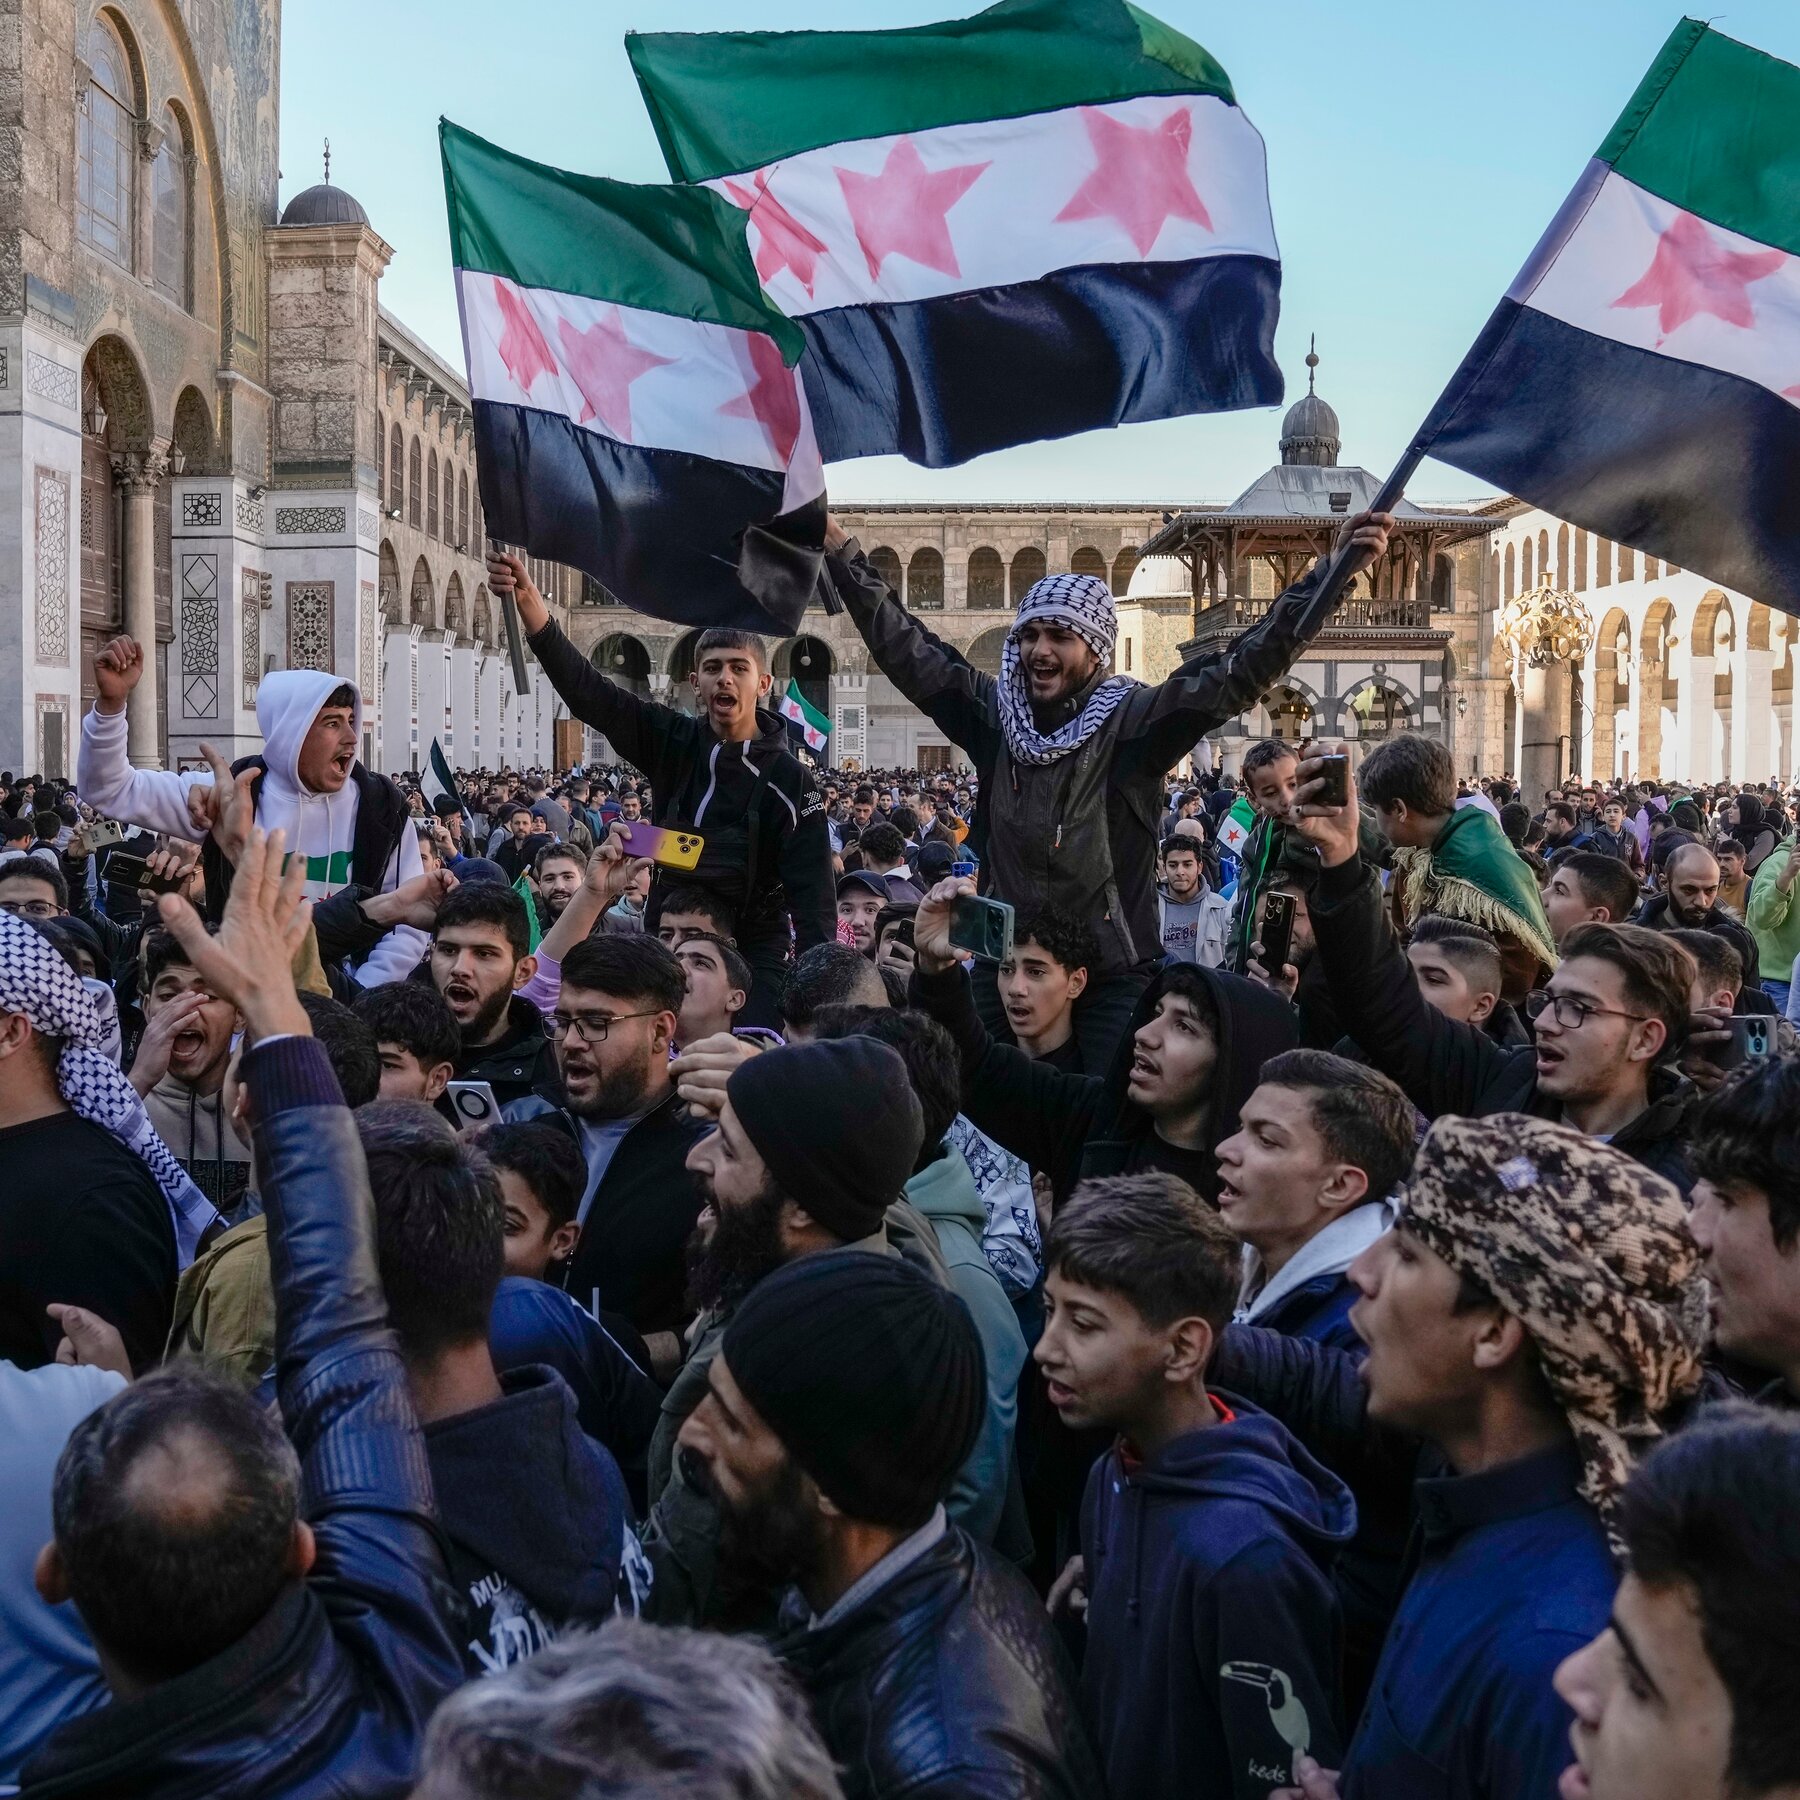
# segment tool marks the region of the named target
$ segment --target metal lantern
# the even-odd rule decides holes
[[[1583,660],[1593,642],[1594,626],[1585,605],[1573,594],[1544,584],[1523,592],[1505,605],[1496,624],[1496,636],[1508,643],[1525,666],[1540,667]]]

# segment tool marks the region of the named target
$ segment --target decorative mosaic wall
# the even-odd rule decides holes
[[[334,669],[332,623],[335,583],[328,581],[287,582],[288,668],[330,672]]]
[[[255,707],[263,660],[261,637],[263,573],[252,569],[241,571],[240,603],[242,670],[242,704],[246,709]]]
[[[181,552],[181,599],[180,620],[182,711],[191,720],[215,719],[218,710],[219,632],[218,556],[215,552]]]
[[[62,667],[68,666],[70,478],[66,472],[38,466],[35,470],[35,561],[37,658],[40,663]]]
[[[276,534],[281,535],[318,535],[344,532],[348,514],[345,507],[307,507],[278,508],[276,512]]]

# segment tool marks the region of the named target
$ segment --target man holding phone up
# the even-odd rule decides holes
[[[1221,653],[1195,658],[1155,688],[1111,672],[1117,626],[1114,596],[1103,579],[1070,574],[1046,577],[1023,596],[995,678],[977,670],[905,609],[834,519],[826,532],[826,574],[883,673],[972,759],[979,777],[980,799],[969,837],[980,858],[982,892],[1031,914],[1053,906],[1090,924],[1099,945],[1099,960],[1076,1015],[1087,1068],[1105,1067],[1162,952],[1155,866],[1167,771],[1205,735],[1247,708],[1286,670],[1326,621],[1313,599],[1326,567],[1323,560]],[[1357,572],[1385,553],[1392,516],[1364,512],[1346,520],[1336,539]],[[980,992],[989,1029],[1004,1030],[1004,1018],[991,982]]]
[[[740,1023],[775,1027],[791,937],[799,952],[835,938],[836,904],[829,837],[822,799],[815,778],[788,748],[786,725],[758,707],[772,687],[765,645],[754,633],[715,627],[700,633],[691,680],[700,705],[697,717],[637,696],[602,675],[560,631],[519,557],[493,550],[488,557],[489,585],[496,594],[513,594],[531,648],[573,715],[606,735],[618,753],[646,776],[657,798],[658,825],[704,838],[698,866],[675,877],[681,886],[707,888],[732,907],[737,920],[736,945],[753,972],[753,989]],[[664,877],[659,870],[646,909],[644,928],[653,935],[662,907]]]

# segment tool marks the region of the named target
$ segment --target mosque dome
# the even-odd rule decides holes
[[[344,189],[324,181],[303,191],[289,201],[280,218],[281,226],[332,225],[368,225],[368,216],[360,203]]]
[[[1313,373],[1321,360],[1310,346],[1306,361],[1308,369],[1308,392],[1291,407],[1284,418],[1279,448],[1282,462],[1289,465],[1337,466],[1341,447],[1341,432],[1338,418],[1333,408],[1315,393]]]

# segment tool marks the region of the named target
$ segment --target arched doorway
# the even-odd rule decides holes
[[[998,610],[1005,605],[1005,566],[997,550],[989,546],[980,546],[969,555],[967,605],[971,610]]]
[[[909,561],[907,575],[907,606],[912,611],[942,610],[944,603],[944,566],[942,554],[936,548],[922,547],[914,551]]]
[[[637,638],[625,633],[614,633],[600,640],[591,653],[590,660],[596,668],[608,678],[641,698],[650,698],[650,658],[646,647]]]
[[[1045,552],[1036,546],[1026,546],[1014,554],[1009,571],[1009,600],[1015,610],[1031,586],[1045,577],[1047,570]]]
[[[216,455],[213,421],[207,403],[198,390],[191,386],[183,390],[177,400],[173,432],[174,465],[176,473],[195,474],[213,472]]]
[[[1269,735],[1278,741],[1298,745],[1312,734],[1313,709],[1305,696],[1291,686],[1283,685],[1264,696],[1263,705],[1269,718]]]
[[[1083,546],[1076,549],[1071,558],[1070,570],[1072,574],[1091,576],[1106,583],[1109,573],[1107,562],[1101,553],[1091,546]]]
[[[834,652],[823,639],[808,635],[788,641],[777,649],[772,669],[775,697],[779,698],[792,679],[806,703],[829,721],[833,718],[831,702],[831,682],[836,670]],[[829,745],[821,755],[828,758]]]
[[[902,565],[897,552],[888,545],[878,546],[869,553],[868,559],[872,569],[899,600],[904,601]]]
[[[1614,779],[1623,777],[1622,760],[1626,747],[1620,743],[1621,717],[1630,706],[1631,640],[1629,620],[1622,609],[1614,607],[1605,615],[1597,632],[1594,651],[1593,740],[1593,776],[1597,779]]]
[[[1370,745],[1413,728],[1414,712],[1408,696],[1394,684],[1372,678],[1358,687],[1349,698],[1345,709],[1347,732],[1361,744]]]
[[[691,630],[682,634],[671,648],[667,663],[668,703],[675,708],[692,716],[698,712],[698,704],[691,680],[696,664],[696,647],[701,634],[699,630]]]
[[[167,713],[166,648],[173,636],[173,582],[169,506],[167,440],[157,438],[148,387],[133,351],[117,337],[102,337],[89,350],[82,371],[82,463],[78,537],[81,555],[81,654],[83,711],[93,702],[92,655],[107,638],[127,630],[145,645],[146,669],[131,707],[130,756],[137,766],[160,765],[167,761]]]
[[[1647,609],[1639,635],[1638,767],[1641,778],[1661,779],[1675,772],[1665,765],[1665,747],[1675,745],[1676,710],[1679,704],[1679,684],[1668,663],[1674,640],[1675,611],[1671,602],[1661,597]]]
[[[992,677],[999,678],[1002,651],[1008,634],[1008,627],[997,627],[983,632],[974,639],[965,654],[971,666]]]

